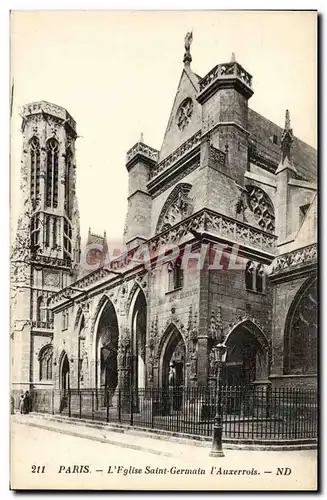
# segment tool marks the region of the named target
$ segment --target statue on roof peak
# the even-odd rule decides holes
[[[185,36],[184,43],[185,51],[183,60],[184,64],[189,66],[192,60],[192,58],[190,52],[190,47],[193,40],[193,33],[192,31],[188,31]]]

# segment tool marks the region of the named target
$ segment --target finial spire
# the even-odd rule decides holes
[[[190,66],[192,59],[190,52],[190,48],[193,38],[193,32],[191,31],[189,32],[187,32],[185,36],[184,43],[185,51],[183,61],[185,66]]]
[[[234,52],[232,52],[231,61],[232,63],[236,62],[236,57]]]
[[[287,108],[285,115],[285,131],[287,130],[291,130],[290,115],[289,111]]]
[[[293,131],[291,127],[290,116],[289,110],[287,108],[285,115],[285,124],[281,139],[281,160],[283,164],[286,157],[291,163],[291,149],[293,141]]]
[[[144,143],[144,135],[142,131],[140,137],[140,142]]]

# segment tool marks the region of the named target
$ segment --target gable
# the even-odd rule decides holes
[[[295,248],[300,248],[317,242],[317,196],[316,193],[310,205],[304,218],[301,226],[295,238],[294,245]]]
[[[182,144],[196,133],[201,127],[201,115],[202,117],[201,105],[195,100],[199,90],[198,82],[200,78],[189,69],[184,68],[181,77],[175,97],[173,105],[164,137],[159,156],[159,162],[168,156]],[[187,99],[191,100],[192,111],[187,124],[184,127],[182,122],[180,127],[179,125],[179,113],[181,106]]]

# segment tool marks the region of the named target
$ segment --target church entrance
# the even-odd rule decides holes
[[[183,389],[185,381],[185,373],[186,351],[185,344],[182,336],[178,329],[173,324],[167,332],[166,340],[163,346],[160,365],[161,365],[161,383],[163,391],[163,410],[165,414],[181,410],[183,395]]]
[[[232,386],[246,385],[256,381],[257,366],[261,359],[258,359],[262,354],[261,346],[254,334],[242,325],[235,330],[232,334],[232,338],[229,339],[229,343],[227,351],[225,369],[225,384]]]
[[[98,324],[97,333],[96,366],[96,387],[101,390],[99,401],[101,406],[112,405],[112,401],[118,382],[117,357],[118,347],[118,335],[119,337],[117,317],[113,306],[109,299],[108,300],[102,310]]]
[[[186,353],[185,344],[181,334],[175,326],[173,326],[169,335],[165,346],[164,347],[164,353],[162,359],[162,387],[166,388],[171,387],[181,387],[184,385],[185,375],[185,357]]]
[[[60,377],[60,388],[65,394],[69,389],[69,374],[70,370],[69,366],[69,362],[68,358],[67,353],[64,353],[61,364]]]
[[[267,377],[267,362],[265,354],[265,350],[268,345],[266,338],[256,325],[249,321],[247,321],[237,326],[228,337],[226,341],[227,348],[226,359],[223,376],[223,384],[235,387],[244,387],[240,390],[236,390],[234,396],[230,397],[228,403],[228,413],[246,414],[250,411],[252,398],[252,394],[254,387],[253,382]]]
[[[132,317],[131,340],[132,349],[131,356],[132,360],[131,379],[131,384],[137,395],[139,389],[145,389],[145,380],[146,372],[145,374],[146,360],[146,337],[147,309],[146,300],[142,290],[140,290],[136,298],[133,308]]]

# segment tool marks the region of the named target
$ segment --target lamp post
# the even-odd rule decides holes
[[[215,357],[215,361],[217,365],[216,395],[216,411],[214,419],[213,436],[212,447],[209,456],[214,457],[224,457],[224,453],[222,447],[222,433],[223,429],[222,418],[221,375],[223,363],[222,359],[223,355],[226,351],[227,347],[222,343],[218,343],[213,350]]]

